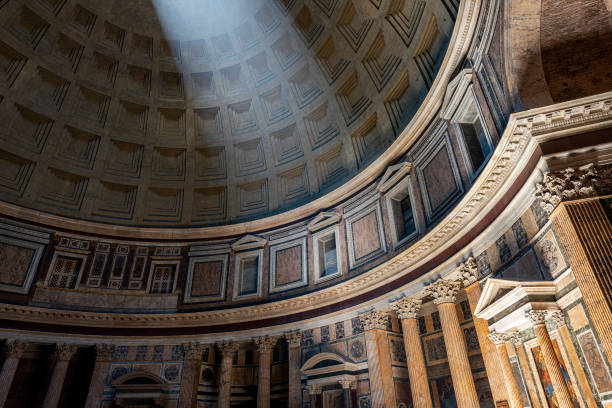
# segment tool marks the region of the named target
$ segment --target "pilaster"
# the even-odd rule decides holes
[[[26,348],[26,343],[16,340],[6,340],[4,347],[6,358],[2,365],[2,368],[0,372],[0,407],[4,407],[7,398],[9,393],[21,358]]]
[[[181,386],[180,391],[178,408],[195,408],[197,405],[197,394],[202,355],[204,348],[204,344],[194,343],[188,343],[183,345],[185,353]]]
[[[510,341],[508,337],[505,333],[495,332],[489,333],[489,338],[495,345],[502,372],[505,382],[508,398],[508,403],[511,408],[522,408],[523,406],[521,402],[519,390],[513,373],[506,346],[506,341]]]
[[[302,333],[299,331],[291,331],[293,332],[288,332],[284,335],[288,343],[289,374],[288,388],[289,386],[288,395],[288,408],[301,408],[302,403],[300,362],[301,358],[301,345]]]
[[[43,404],[43,408],[57,408],[61,396],[61,392],[63,387],[65,378],[68,370],[69,362],[72,357],[78,349],[77,345],[71,344],[57,343],[55,353],[56,361]]]
[[[85,408],[99,408],[102,400],[105,382],[111,358],[115,348],[115,346],[110,344],[99,344],[95,346],[96,355],[96,359],[88,393],[87,399],[85,404]]]

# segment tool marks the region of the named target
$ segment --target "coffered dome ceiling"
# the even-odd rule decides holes
[[[434,79],[452,31],[457,2],[437,0],[106,0],[0,0],[0,199],[8,203],[68,217],[113,224],[187,226],[220,225],[265,217],[302,205],[333,190],[363,169],[393,142],[418,109]]]

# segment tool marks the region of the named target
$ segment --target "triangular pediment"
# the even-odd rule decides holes
[[[440,114],[440,118],[447,120],[451,119],[461,102],[465,93],[472,81],[473,71],[471,68],[463,69],[449,84],[448,83]]]
[[[232,244],[232,248],[234,251],[238,251],[250,249],[263,247],[267,244],[267,240],[263,238],[253,235],[248,235],[244,236],[237,241]]]
[[[320,212],[307,226],[309,231],[316,231],[325,227],[339,222],[341,218],[340,214],[333,212]]]
[[[383,193],[387,191],[410,172],[412,168],[412,164],[408,162],[402,162],[388,167],[377,186],[377,189]]]

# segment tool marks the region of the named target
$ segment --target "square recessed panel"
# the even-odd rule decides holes
[[[277,244],[270,243],[270,293],[278,292],[295,288],[307,285],[308,281],[307,264],[307,237],[306,236]]]
[[[349,261],[349,268],[352,269],[364,264],[387,252],[382,219],[380,202],[377,200],[369,204],[366,203],[358,208],[349,216],[345,220]]]
[[[184,299],[184,303],[193,303],[225,300],[226,291],[226,285],[229,260],[229,254],[221,254],[219,255],[212,255],[190,258],[189,263],[187,280]]]

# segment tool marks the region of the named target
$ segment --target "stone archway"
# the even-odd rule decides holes
[[[356,384],[358,368],[357,364],[347,360],[341,356],[328,352],[323,352],[313,356],[305,362],[301,368],[302,373],[307,377],[307,385],[311,398],[311,406],[314,408],[356,408],[357,404],[356,397]]]

